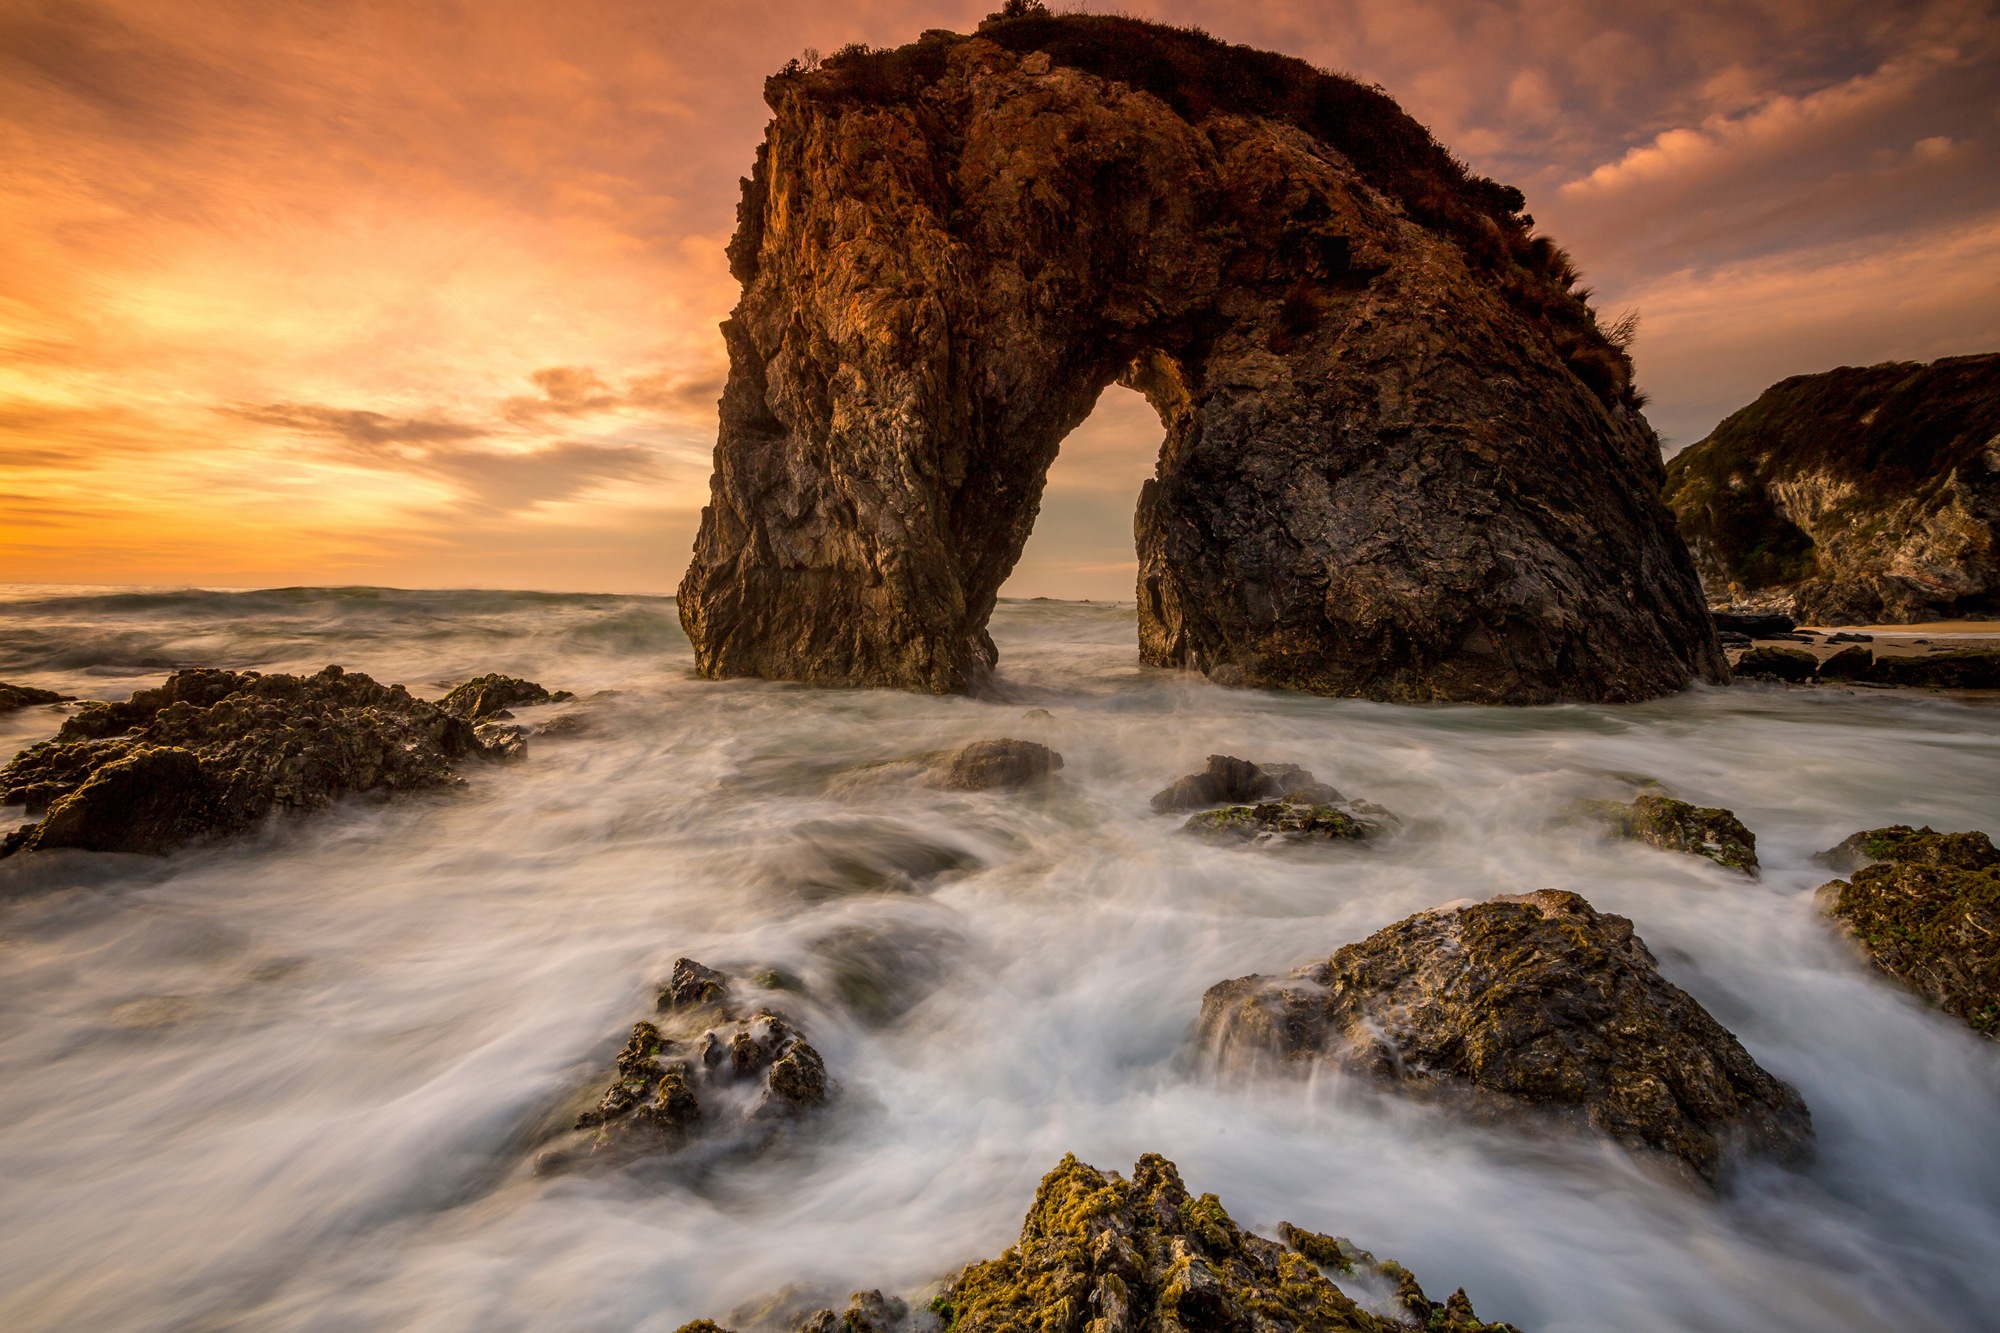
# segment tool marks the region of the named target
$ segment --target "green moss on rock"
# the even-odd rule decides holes
[[[1703,807],[1656,794],[1644,794],[1629,803],[1593,802],[1587,807],[1621,837],[1642,842],[1660,849],[1704,858],[1754,876],[1759,872],[1755,835],[1727,808]]]
[[[1196,813],[1183,826],[1183,831],[1210,838],[1251,841],[1370,841],[1393,831],[1399,822],[1389,810],[1367,802],[1313,803],[1281,799]]]

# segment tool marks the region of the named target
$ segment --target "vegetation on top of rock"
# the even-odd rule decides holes
[[[1587,809],[1621,837],[1641,841],[1660,849],[1706,858],[1728,868],[1739,869],[1755,877],[1759,870],[1754,836],[1728,808],[1699,806],[1650,792],[1625,803],[1606,801],[1589,803]]]
[[[1547,889],[1411,916],[1284,978],[1249,976],[1216,984],[1203,997],[1200,1027],[1204,1042],[1227,1064],[1300,1063],[1327,1059],[1397,1089],[1461,1101],[1477,1112],[1531,1110],[1577,1121],[1712,1186],[1723,1180],[1735,1149],[1799,1162],[1812,1151],[1811,1117],[1795,1089],[1766,1072],[1699,1003],[1659,974],[1655,960],[1624,917],[1598,913],[1578,894]]]
[[[1836,370],[1782,380],[1669,462],[1666,493],[1713,602],[1753,602],[1815,624],[1898,623],[2000,613],[2000,399],[2000,353]]]
[[[27,749],[0,771],[0,804],[21,804],[42,819],[7,836],[0,853],[53,848],[160,853],[190,841],[248,831],[272,813],[318,810],[345,793],[416,790],[453,784],[453,761],[492,755],[468,722],[404,691],[331,665],[312,677],[200,669],[184,670],[121,703],[87,703],[67,718],[54,739]]]
[[[574,697],[569,691],[550,692],[540,684],[520,678],[497,674],[487,674],[459,684],[438,701],[439,708],[477,723],[515,707],[568,700]]]
[[[1296,126],[1342,153],[1374,188],[1401,204],[1416,221],[1454,239],[1470,267],[1494,276],[1510,304],[1545,331],[1573,371],[1608,403],[1640,406],[1627,350],[1633,331],[1627,324],[1601,329],[1570,256],[1547,237],[1536,235],[1520,190],[1473,173],[1379,87],[1319,69],[1298,58],[1225,42],[1194,26],[1177,26],[1121,15],[1030,11],[1015,15],[999,12],[980,23],[977,35],[1019,55],[1044,52],[1051,62],[1153,94],[1193,125],[1217,115],[1256,116]],[[958,35],[934,29],[914,43],[894,48],[844,47],[810,69],[794,64],[773,78],[809,87],[815,96],[876,104],[908,101],[944,75],[948,46]]]
[[[31,706],[71,702],[74,697],[43,689],[0,682],[0,713],[10,712]]]
[[[1876,966],[1987,1037],[2000,1037],[2000,855],[1984,832],[1947,834],[1900,825],[1856,833],[1815,859],[1839,870],[1860,865],[1847,880],[1834,880],[1817,889],[1816,901],[1859,944]]]

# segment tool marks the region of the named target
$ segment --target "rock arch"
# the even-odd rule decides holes
[[[774,116],[745,189],[728,255],[744,296],[723,329],[730,358],[711,492],[679,604],[702,674],[955,691],[978,687],[996,659],[986,619],[1029,534],[1056,449],[1114,380],[1143,392],[1165,425],[1160,465],[1138,502],[1140,653],[1148,664],[1194,667],[1221,681],[1401,700],[1635,699],[1727,675],[1691,564],[1662,502],[1659,447],[1630,395],[1628,362],[1596,332],[1560,251],[1530,236],[1518,194],[1468,176],[1385,97],[1292,62],[1130,20],[1070,16],[988,23],[974,38],[938,32],[895,52],[851,51],[814,70],[789,69],[766,84]],[[1190,106],[1189,97],[1246,68],[1294,82],[1229,104]],[[1215,69],[1109,69],[1143,40]]]

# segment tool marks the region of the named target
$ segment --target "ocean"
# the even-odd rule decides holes
[[[2000,833],[2000,708],[1922,694],[1742,684],[1632,706],[1404,707],[1236,689],[1138,666],[1130,605],[1008,600],[996,611],[997,688],[980,700],[697,678],[670,598],[341,588],[237,592],[0,587],[0,679],[115,700],[185,664],[307,672],[335,662],[433,698],[470,675],[504,671],[578,694],[579,732],[531,740],[522,763],[471,766],[462,789],[338,808],[163,859],[41,852],[0,862],[0,1325],[10,1329],[670,1329],[699,1316],[746,1328],[757,1308],[877,1287],[920,1302],[936,1280],[1013,1242],[1039,1177],[1068,1152],[1108,1169],[1158,1151],[1254,1231],[1291,1221],[1399,1259],[1439,1298],[1463,1284],[1482,1315],[1534,1330],[1974,1330],[1994,1327],[2000,1285],[2000,1049],[1869,970],[1813,907],[1814,854],[1856,830],[1898,822]],[[1310,962],[1416,910],[1547,886],[1631,918],[1666,973],[1811,1106],[1820,1151],[1806,1171],[1751,1167],[1719,1201],[1668,1183],[1601,1141],[1465,1120],[1340,1078],[1223,1076],[1192,1041],[1202,991],[1218,980]],[[648,1169],[536,1174],[533,1161],[559,1111],[594,1084],[677,957],[798,978],[784,1006],[822,1053],[839,1091],[830,1108],[756,1151],[695,1153]],[[1213,753],[1292,763],[1405,819],[1402,835],[1370,847],[1223,847],[1181,836],[1148,798]],[[1762,879],[1595,834],[1557,818],[1575,797],[1625,795],[1644,779],[1738,814],[1758,836]],[[1048,743],[1066,762],[1049,791],[970,793],[844,778],[856,766],[1001,735]],[[5,755],[53,734],[62,714],[40,707],[0,716]]]

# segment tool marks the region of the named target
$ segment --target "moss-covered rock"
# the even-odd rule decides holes
[[[12,712],[27,707],[60,703],[73,701],[74,697],[43,689],[0,682],[0,713]]]
[[[160,853],[187,842],[248,831],[269,815],[323,808],[348,792],[419,790],[453,784],[457,760],[495,757],[467,721],[395,687],[331,666],[310,677],[198,669],[179,671],[155,689],[138,691],[126,702],[82,704],[52,739],[18,754],[0,773],[0,804],[19,804],[44,818],[9,835],[0,852],[53,848]]]
[[[1183,831],[1212,839],[1261,842],[1370,841],[1395,830],[1401,822],[1386,808],[1363,801],[1344,801],[1337,803],[1310,803],[1287,798],[1196,813],[1183,826]]]
[[[1791,683],[1807,683],[1814,678],[1818,665],[1813,654],[1797,649],[1768,646],[1750,649],[1733,666],[1734,676],[1740,679],[1776,680]]]
[[[1659,849],[1706,858],[1719,864],[1754,876],[1759,872],[1755,835],[1727,808],[1702,807],[1658,794],[1643,794],[1628,803],[1606,801],[1588,803],[1588,810],[1620,837],[1644,842]]]
[[[1694,999],[1660,975],[1653,958],[1626,918],[1597,912],[1577,893],[1545,890],[1413,915],[1284,978],[1248,976],[1212,986],[1203,999],[1200,1031],[1209,1048],[1227,1063],[1303,1064],[1325,1059],[1404,1091],[1458,1101],[1477,1111],[1534,1111],[1581,1123],[1712,1186],[1723,1179],[1734,1149],[1796,1162],[1810,1154],[1811,1126],[1807,1107],[1791,1087],[1767,1073]]]
[[[478,722],[501,715],[514,707],[569,700],[574,697],[569,691],[550,692],[540,684],[520,678],[496,674],[486,674],[460,684],[438,701],[439,708],[470,721]]]
[[[1817,859],[1840,868],[1859,865],[1849,879],[1832,881],[1817,890],[1817,901],[1862,948],[1876,966],[1987,1037],[2000,1037],[2000,854],[1983,832],[1948,834],[1900,825],[1856,833]]]

